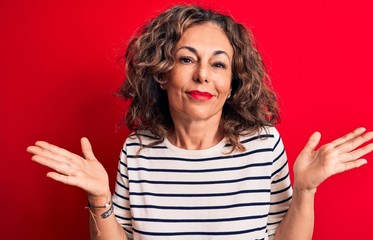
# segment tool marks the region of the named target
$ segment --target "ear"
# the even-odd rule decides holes
[[[230,89],[230,91],[228,95],[227,94],[227,99],[229,99],[231,97],[232,89]]]
[[[160,84],[159,85],[162,90],[166,90],[167,84],[169,77],[170,73],[169,72],[165,72],[167,73],[164,73],[160,76],[159,81],[156,81]]]

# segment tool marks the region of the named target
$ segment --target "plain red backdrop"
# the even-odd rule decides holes
[[[87,0],[50,1],[44,0],[3,0],[0,4],[0,77],[2,84],[0,97],[1,115],[0,129],[1,133],[1,162],[0,233],[3,239],[88,239],[88,211],[84,209],[87,197],[81,190],[60,184],[46,178],[47,169],[32,162],[24,149],[42,138],[80,154],[79,138],[85,135],[91,140],[95,153],[109,173],[113,187],[119,153],[123,142],[129,131],[118,128],[126,108],[126,104],[112,95],[123,80],[123,67],[118,60],[123,52],[123,47],[135,30],[148,19],[176,2],[162,0],[136,1],[109,0],[105,1]],[[370,0],[288,1],[205,1],[192,2],[231,14],[236,20],[247,25],[254,33],[280,99],[282,111],[282,122],[278,127],[283,137],[291,166],[311,133],[316,130],[321,132],[325,143],[359,126],[373,130],[372,97],[372,78],[371,74],[373,51],[372,17],[373,7]],[[358,170],[348,172],[326,181],[318,190],[316,200],[316,222],[314,239],[371,239],[373,207],[372,186],[373,154],[369,154],[371,163]]]

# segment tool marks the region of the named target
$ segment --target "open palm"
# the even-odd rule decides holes
[[[360,158],[373,150],[373,143],[364,146],[359,148],[358,147],[367,142],[373,139],[373,132],[369,132],[364,135],[365,129],[363,128],[359,128],[342,137],[322,146],[317,150],[315,150],[321,138],[321,134],[317,132],[312,135],[305,147],[299,155],[294,166],[294,188],[302,190],[315,190],[324,181],[331,176],[351,169],[359,167],[367,163],[367,160]]]
[[[47,176],[55,180],[63,183],[81,188],[87,192],[89,196],[96,197],[106,196],[110,193],[108,175],[101,163],[96,158],[93,153],[91,146],[87,138],[81,138],[81,145],[84,158],[59,147],[43,141],[37,141],[34,146],[27,147],[27,151],[33,154],[32,160],[40,164],[48,167],[54,170],[54,172],[49,172]]]

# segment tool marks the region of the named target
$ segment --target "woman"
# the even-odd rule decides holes
[[[373,138],[373,132],[365,133],[365,128],[360,128],[316,150],[320,137],[320,133],[314,133],[299,156],[294,167],[294,186],[291,190],[286,154],[279,134],[274,127],[279,118],[275,95],[272,91],[260,57],[247,30],[227,16],[194,6],[175,6],[156,17],[130,43],[126,53],[126,79],[120,91],[121,96],[132,101],[126,116],[127,126],[135,132],[127,138],[120,157],[115,192],[111,195],[106,172],[94,156],[90,144],[85,137],[81,141],[84,158],[53,145],[40,141],[28,148],[33,160],[57,171],[48,173],[52,179],[84,189],[88,194],[89,209],[91,213],[91,239],[311,239],[313,228],[313,209],[314,195],[319,184],[332,175],[361,166],[367,162],[361,157],[373,150],[373,143],[355,149]]]

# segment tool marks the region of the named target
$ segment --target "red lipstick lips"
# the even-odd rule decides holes
[[[208,92],[202,92],[197,90],[193,90],[187,93],[193,98],[199,100],[208,100],[212,98],[214,96]]]

